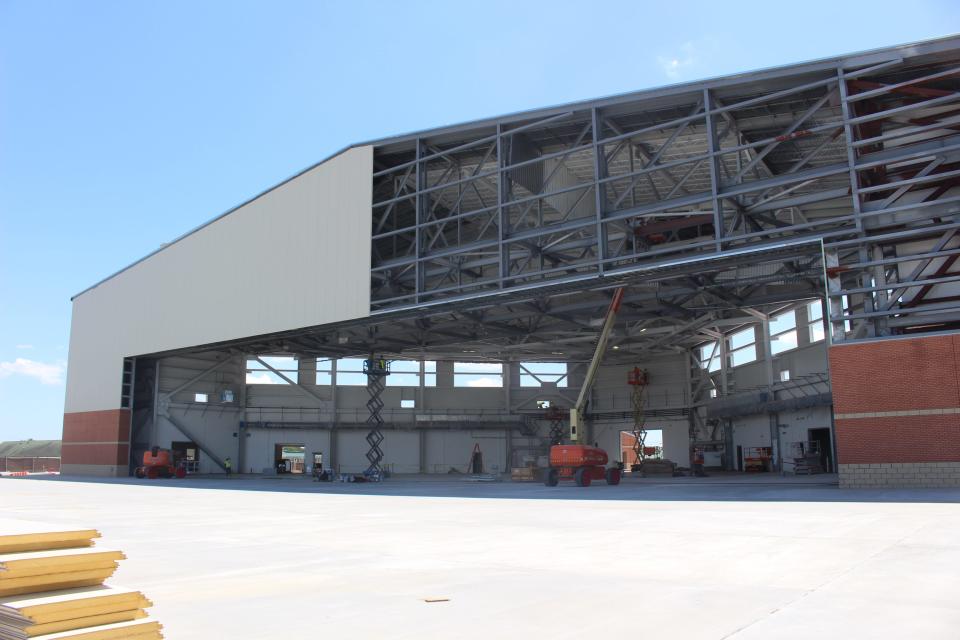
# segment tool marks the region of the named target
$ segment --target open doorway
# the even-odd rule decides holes
[[[305,446],[302,444],[276,444],[274,454],[275,467],[278,474],[303,474],[305,470]]]
[[[647,429],[645,438],[643,451],[645,459],[653,459],[658,460],[663,458],[663,434],[662,429]],[[632,431],[625,431],[620,432],[621,450],[621,460],[626,471],[630,471],[634,465],[639,465],[639,460],[634,448],[636,439]]]
[[[817,443],[820,456],[820,460],[822,469],[829,473],[834,472],[833,457],[830,429],[826,427],[822,428],[808,429],[808,441]]]
[[[174,467],[178,468],[182,466],[187,473],[197,473],[199,468],[199,449],[195,443],[191,441],[173,441],[171,445],[172,462]]]

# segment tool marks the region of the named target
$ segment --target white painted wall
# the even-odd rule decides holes
[[[686,406],[689,394],[687,387],[686,376],[687,361],[682,353],[675,356],[659,357],[635,364],[648,372],[648,383],[645,393],[647,406],[659,408]],[[628,372],[634,367],[630,365],[604,365],[599,370],[592,395],[591,404],[593,410],[600,411],[632,407],[632,388],[627,382]]]
[[[324,452],[324,466],[329,465],[330,447],[330,435],[328,431],[316,429],[254,429],[247,432],[248,436],[244,438],[243,473],[260,473],[265,469],[272,469],[274,465],[275,444],[299,444],[305,446],[305,463],[312,466],[314,452]],[[235,462],[238,457],[234,456]]]
[[[114,409],[120,406],[122,358],[361,317],[369,315],[369,290],[372,147],[358,147],[343,152],[163,249],[75,298],[73,304],[65,412]]]

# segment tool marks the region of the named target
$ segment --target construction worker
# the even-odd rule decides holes
[[[230,457],[227,457],[224,461],[224,467],[226,475],[228,478],[231,476],[232,468],[232,462]]]

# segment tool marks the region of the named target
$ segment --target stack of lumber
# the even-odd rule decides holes
[[[148,617],[144,609],[153,605],[141,592],[102,584],[117,570],[119,560],[126,558],[122,552],[91,546],[100,533],[91,529],[53,528],[26,522],[0,521],[0,640],[65,640],[162,639],[160,623]]]

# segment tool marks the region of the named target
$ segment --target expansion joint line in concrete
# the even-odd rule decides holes
[[[743,631],[789,607],[838,580],[845,577],[869,562],[874,560],[886,552],[899,546],[907,539],[923,528],[923,526],[916,526],[910,533],[879,549],[874,553],[847,568],[847,569],[815,586],[805,590],[796,597],[770,611],[765,615],[750,622],[721,637],[720,640],[727,640],[735,637]]]

